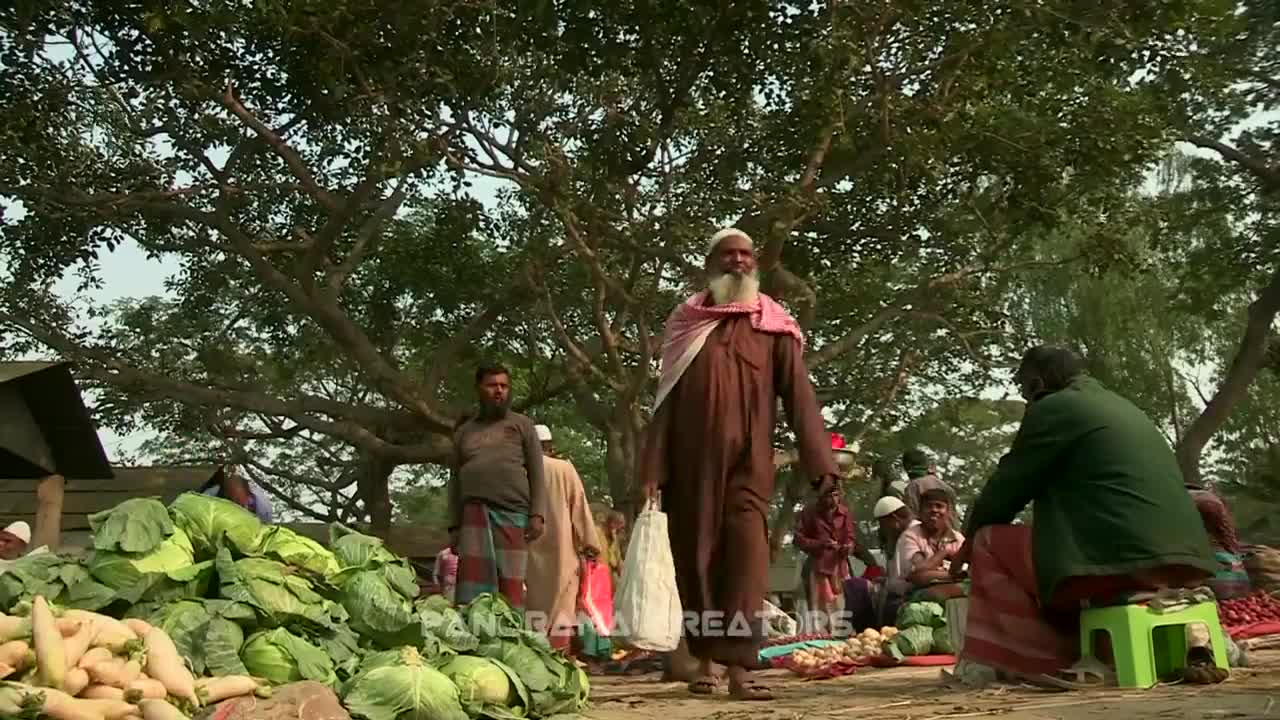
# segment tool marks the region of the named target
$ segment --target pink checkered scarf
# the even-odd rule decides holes
[[[719,305],[706,305],[709,291],[702,291],[692,296],[673,310],[665,325],[661,350],[661,373],[654,404],[655,410],[670,392],[699,351],[712,330],[723,320],[736,315],[749,314],[753,328],[761,332],[793,335],[803,348],[804,336],[798,324],[781,304],[761,292],[756,302],[748,304],[734,303]]]

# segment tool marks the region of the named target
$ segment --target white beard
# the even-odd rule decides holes
[[[759,292],[759,282],[758,271],[753,270],[749,273],[722,273],[712,278],[707,285],[715,305],[722,305],[735,303],[752,304],[757,300]]]

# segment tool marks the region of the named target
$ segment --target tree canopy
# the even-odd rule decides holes
[[[925,387],[963,397],[1015,359],[1028,332],[1020,309],[1026,275],[1107,267],[1131,248],[1120,228],[1144,175],[1178,139],[1213,148],[1226,163],[1205,159],[1188,215],[1203,203],[1270,202],[1275,132],[1258,130],[1237,144],[1263,167],[1212,145],[1268,90],[1275,101],[1275,43],[1257,34],[1264,3],[1244,14],[1223,0],[1085,6],[1069,0],[905,3],[618,3],[603,7],[554,3],[232,2],[137,6],[77,0],[0,9],[0,89],[11,102],[0,122],[1,255],[5,258],[0,304],[5,353],[53,352],[76,360],[101,393],[100,416],[114,428],[159,431],[167,453],[231,453],[274,489],[307,486],[309,495],[277,494],[325,518],[367,517],[384,526],[393,514],[388,478],[426,478],[451,455],[450,427],[472,402],[470,369],[483,358],[500,358],[516,372],[521,408],[561,422],[600,466],[600,495],[623,502],[652,391],[662,323],[672,306],[702,282],[703,240],[718,227],[734,223],[756,238],[767,290],[790,305],[806,330],[809,362],[836,429],[854,437],[909,424],[935,404]],[[125,242],[172,264],[167,295],[100,307],[57,297],[49,286],[71,272],[88,287],[101,281],[97,259]],[[1275,263],[1274,221],[1236,214],[1237,239],[1259,247],[1231,261]],[[1186,269],[1217,248],[1207,241],[1182,257]]]

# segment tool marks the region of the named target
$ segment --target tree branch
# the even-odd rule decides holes
[[[319,185],[299,153],[286,143],[281,136],[267,126],[247,109],[236,97],[232,83],[228,82],[221,100],[222,105],[251,130],[279,156],[285,161],[291,172],[313,198],[317,200],[329,213],[338,214],[342,211],[341,205],[332,194]]]
[[[1250,173],[1263,184],[1264,188],[1273,191],[1280,189],[1280,167],[1271,166],[1261,159],[1250,155],[1226,143],[1205,136],[1194,134],[1184,135],[1184,140],[1199,147],[1215,151],[1223,158],[1238,165]]]

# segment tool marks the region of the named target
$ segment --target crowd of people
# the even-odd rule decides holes
[[[1082,677],[1078,626],[1081,609],[1208,584],[1223,597],[1247,591],[1236,539],[1222,499],[1200,487],[1187,488],[1168,442],[1139,409],[1088,375],[1077,353],[1046,345],[1026,352],[1014,377],[1027,410],[1011,446],[961,522],[956,494],[921,449],[903,454],[904,480],[886,483],[871,512],[879,528],[882,562],[858,541],[855,518],[846,505],[821,410],[804,361],[804,333],[783,307],[760,290],[753,241],[733,227],[712,236],[706,248],[707,287],[675,307],[663,329],[659,386],[635,469],[645,503],[656,503],[666,513],[676,581],[686,618],[682,644],[694,661],[687,688],[694,694],[714,694],[726,678],[731,698],[768,701],[773,693],[756,675],[769,563],[768,518],[774,491],[774,430],[779,399],[795,438],[800,467],[812,478],[813,499],[793,528],[794,545],[804,554],[804,594],[821,627],[850,626],[853,630],[890,624],[902,602],[967,598],[968,612],[959,674],[1055,683]],[[439,567],[456,569],[456,579],[440,578],[462,604],[482,592],[498,592],[539,618],[556,646],[592,654],[608,644],[574,615],[583,562],[608,562],[616,582],[621,563],[620,516],[591,510],[573,464],[555,457],[549,430],[510,410],[510,373],[494,365],[476,371],[479,413],[459,423],[450,503],[451,547]],[[868,570],[854,577],[849,558],[860,559]],[[688,622],[709,615],[747,622]],[[1203,642],[1192,645],[1192,658],[1205,658]],[[1031,521],[1016,520],[1030,506]]]

